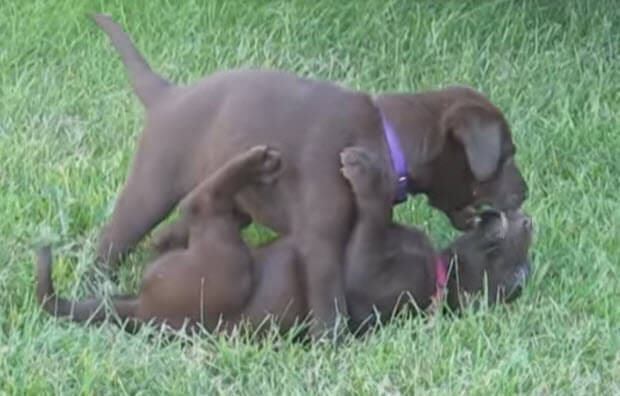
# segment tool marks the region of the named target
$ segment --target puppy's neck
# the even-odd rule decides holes
[[[418,94],[402,93],[386,93],[374,97],[375,104],[381,111],[384,117],[388,119],[400,143],[400,147],[406,158],[408,178],[409,176],[408,189],[409,194],[425,193],[432,181],[432,162],[441,153],[445,137],[440,131],[435,117],[429,115],[428,109],[435,109],[437,105],[433,93]]]
[[[373,196],[369,195],[356,195],[356,203],[358,210],[358,219],[373,224],[377,223],[384,225],[390,224],[392,222],[393,214],[393,208],[391,194],[381,191]]]

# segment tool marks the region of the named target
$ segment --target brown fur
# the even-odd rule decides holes
[[[164,254],[147,268],[138,297],[112,298],[113,311],[121,322],[128,320],[135,325],[151,322],[177,329],[193,329],[200,324],[211,331],[218,329],[227,331],[244,319],[259,330],[268,318],[276,319],[284,331],[310,315],[306,283],[302,271],[302,256],[290,239],[283,238],[268,246],[251,250],[240,237],[242,221],[234,209],[232,198],[239,190],[251,185],[273,185],[280,170],[280,154],[264,146],[258,146],[235,156],[200,184],[182,203],[182,212],[191,232],[187,249],[174,249]],[[377,312],[387,320],[410,295],[418,307],[425,309],[430,303],[435,287],[434,261],[438,255],[423,232],[391,222],[391,205],[392,188],[382,173],[381,161],[372,152],[356,147],[347,149],[342,153],[343,173],[352,185],[360,213],[347,254],[345,272],[347,305],[351,314],[351,325],[357,328]],[[460,238],[442,254],[455,258],[457,265],[448,284],[448,303],[458,309],[462,294],[481,292],[487,275],[490,303],[498,299],[511,298],[529,275],[528,252],[532,222],[523,213],[515,212],[508,216],[493,212],[486,215],[477,227]],[[51,250],[47,247],[40,252],[37,267],[37,296],[44,309],[52,315],[69,317],[74,321],[100,322],[111,315],[98,298],[73,303],[56,295],[51,278]]]
[[[308,303],[317,320],[312,332],[317,335],[334,326],[337,310],[345,314],[343,268],[345,250],[355,218],[355,205],[347,183],[340,177],[338,155],[347,146],[354,145],[374,151],[385,165],[390,163],[379,110],[385,113],[397,130],[409,163],[410,194],[427,194],[431,204],[446,213],[458,229],[470,227],[474,207],[488,202],[499,209],[518,208],[525,198],[526,186],[513,160],[515,150],[508,125],[501,111],[482,95],[469,88],[457,87],[414,94],[386,94],[373,98],[367,93],[350,90],[333,83],[303,78],[283,71],[246,69],[220,72],[186,86],[174,85],[152,71],[122,29],[104,14],[93,17],[122,56],[134,88],[146,109],[146,121],[133,164],[109,222],[101,234],[97,262],[111,267],[171,211],[184,196],[229,159],[253,146],[265,144],[278,148],[285,164],[280,182],[272,186],[255,186],[242,189],[235,197],[236,206],[255,221],[270,227],[296,246],[308,288]],[[182,231],[178,233],[180,243],[185,244]],[[388,172],[388,178],[395,180],[394,172]]]

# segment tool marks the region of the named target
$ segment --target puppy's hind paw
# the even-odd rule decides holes
[[[250,148],[248,155],[249,167],[253,181],[260,184],[273,184],[279,177],[282,170],[282,164],[281,155],[279,151],[266,145],[261,145]]]
[[[345,178],[347,178],[353,186],[360,186],[362,183],[367,184],[377,177],[380,173],[378,158],[374,153],[364,148],[354,146],[345,148],[340,154],[340,158],[342,166],[341,170]]]

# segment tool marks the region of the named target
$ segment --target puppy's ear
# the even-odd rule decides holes
[[[464,148],[472,172],[477,181],[486,181],[497,171],[501,155],[502,137],[502,120],[477,104],[457,105],[447,112],[444,121],[444,127],[447,131],[451,132],[453,136]]]
[[[478,224],[478,230],[481,235],[482,241],[482,245],[485,250],[494,250],[506,236],[508,228],[508,220],[503,212],[492,210],[486,210],[480,214],[480,220]]]

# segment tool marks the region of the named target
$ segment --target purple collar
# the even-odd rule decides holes
[[[400,143],[398,135],[382,111],[380,109],[384,132],[389,148],[392,165],[397,178],[397,182],[394,201],[394,205],[403,202],[407,199],[407,193],[409,180],[407,162]]]

